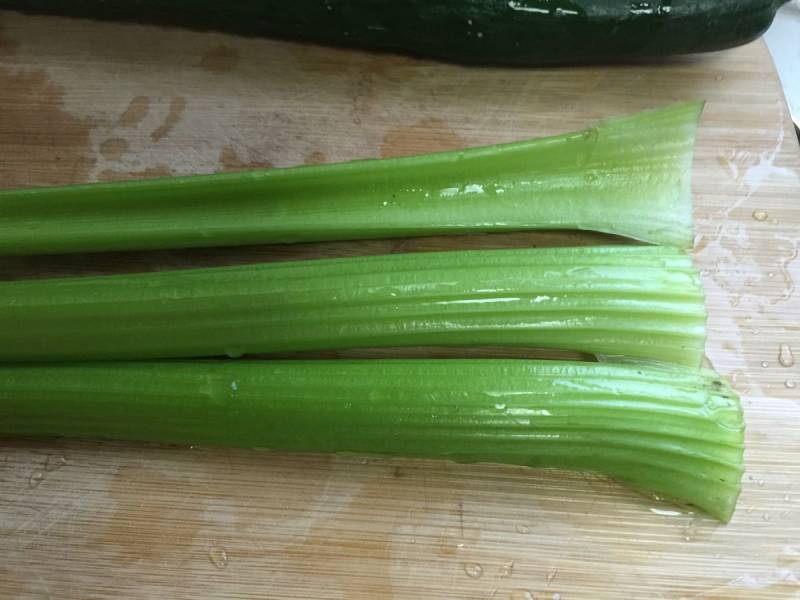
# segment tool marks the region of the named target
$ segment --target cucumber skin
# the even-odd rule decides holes
[[[397,52],[461,63],[527,66],[549,64],[605,62],[720,50],[741,45],[759,37],[770,25],[783,0],[482,0],[296,0],[290,3],[274,0],[236,0],[228,3],[209,0],[0,0],[0,8],[32,13],[177,26],[201,30],[213,30],[252,36],[268,36],[370,50]]]

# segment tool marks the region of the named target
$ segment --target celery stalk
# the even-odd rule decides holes
[[[739,490],[743,466],[743,419],[737,395],[711,372],[675,366],[651,366],[512,360],[377,360],[349,361],[92,363],[72,365],[0,366],[0,435],[85,437],[187,444],[234,446],[305,452],[349,452],[449,459],[461,462],[489,462],[560,468],[601,473],[681,503],[693,505],[726,522],[732,516]]]
[[[361,161],[329,165],[115,183],[0,191],[0,254],[15,255],[362,239],[536,229],[571,229],[594,230],[650,242],[688,248],[692,244],[690,176],[694,140],[702,103],[692,102],[602,122],[586,130],[542,139],[397,159]]]
[[[646,358],[699,366],[706,336],[702,286],[688,256],[669,247],[598,247],[427,253],[278,263],[167,272],[6,282],[0,283],[0,361],[14,361],[178,358],[371,347],[492,345],[563,349],[595,354]]]

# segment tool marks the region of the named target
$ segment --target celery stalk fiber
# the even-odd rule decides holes
[[[702,104],[696,101],[606,121],[583,131],[535,140],[411,157],[249,172],[73,186],[0,191],[0,254],[15,255],[301,242],[542,229],[582,229],[621,235],[652,243],[688,248],[692,244],[690,177],[694,139]]]
[[[96,363],[69,365],[0,366],[0,436],[60,436],[259,448],[305,452],[347,452],[450,459],[461,462],[492,462],[597,472],[628,483],[636,488],[695,506],[725,522],[731,518],[740,489],[743,460],[743,419],[737,395],[711,372],[675,366],[651,366],[512,360],[378,360],[374,361],[222,361],[142,363]]]
[[[645,246],[598,247],[425,253],[278,263],[126,275],[0,282],[0,361],[19,361],[177,358],[369,347],[493,345],[564,349],[596,354],[646,358],[699,366],[706,336],[702,286],[688,256],[675,249]]]

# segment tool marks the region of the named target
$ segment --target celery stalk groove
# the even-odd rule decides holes
[[[596,247],[427,253],[277,263],[166,272],[8,282],[0,283],[0,361],[87,360],[177,358],[373,347],[495,345],[572,350],[593,354],[644,358],[699,366],[706,336],[702,286],[688,256],[675,249],[645,246]]]
[[[605,121],[584,131],[534,140],[412,157],[260,171],[73,186],[0,191],[0,254],[15,255],[321,241],[540,229],[584,229],[616,234],[648,242],[688,248],[692,243],[690,177],[694,138],[702,104],[695,102]]]
[[[0,366],[0,435],[84,437],[189,444],[233,446],[307,452],[350,452],[450,459],[461,462],[491,462],[598,472],[681,503],[694,505],[725,522],[731,517],[740,488],[743,447],[743,417],[737,395],[711,372],[676,366],[649,366],[513,360],[378,360],[374,361],[223,361]]]

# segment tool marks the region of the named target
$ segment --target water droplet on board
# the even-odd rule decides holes
[[[525,524],[520,524],[516,526],[516,531],[521,534],[531,534],[531,527]]]
[[[511,600],[534,600],[534,595],[529,590],[519,589],[514,589],[511,594]]]
[[[786,502],[790,502],[791,501],[791,497],[789,494],[785,494],[783,499],[785,503]]]
[[[788,368],[794,366],[795,360],[791,347],[787,344],[784,343],[780,345],[779,352],[779,363],[784,367]]]
[[[784,546],[781,553],[778,557],[778,564],[789,564],[800,561],[800,546]]]
[[[724,80],[724,75],[720,74],[717,74],[715,77],[715,81],[720,82]]]
[[[208,554],[210,560],[216,568],[221,570],[226,568],[228,563],[228,555],[226,549],[218,544],[209,549]]]
[[[770,516],[768,513],[764,513],[762,516],[762,519],[766,522],[768,522],[770,520]]]
[[[789,379],[785,381],[785,387],[789,389],[795,389],[796,387],[796,382],[793,380]]]
[[[483,568],[480,564],[476,563],[464,563],[463,568],[465,573],[468,577],[476,579],[482,577],[483,573]]]
[[[670,517],[677,516],[683,516],[684,513],[674,510],[667,510],[655,508],[648,509],[654,514],[661,516],[666,516]]]
[[[44,470],[50,472],[55,471],[67,465],[67,459],[62,455],[49,455],[46,460]]]
[[[748,506],[746,509],[746,513],[749,514],[750,514],[754,511],[754,507],[752,506]]]
[[[550,585],[556,577],[558,573],[558,569],[552,569],[547,573],[546,578],[546,586],[550,586]]]
[[[765,480],[761,479],[757,481],[757,485],[760,487],[763,487],[765,484]]]
[[[757,220],[762,222],[767,220],[769,216],[767,212],[763,210],[755,210],[752,214],[753,219]]]
[[[767,368],[770,366],[768,361],[762,361],[761,363],[761,367],[763,368]]]
[[[700,535],[701,531],[701,527],[702,521],[698,518],[693,518],[686,523],[683,531],[683,535],[684,541],[689,542],[700,539],[702,536]]]
[[[515,562],[511,561],[504,564],[500,567],[499,572],[499,577],[504,578],[508,577],[512,575]]]
[[[31,489],[35,489],[41,484],[45,477],[44,473],[40,471],[35,471],[29,476],[28,484]]]

